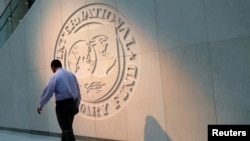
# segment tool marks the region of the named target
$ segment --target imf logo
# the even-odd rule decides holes
[[[67,20],[62,27],[57,39],[55,47],[54,58],[62,61],[65,69],[66,69],[72,72],[77,76],[81,91],[81,95],[82,97],[79,109],[80,110],[79,115],[86,118],[98,120],[107,118],[117,113],[125,107],[134,92],[138,77],[138,70],[139,58],[137,54],[138,52],[136,41],[130,26],[123,16],[118,11],[118,10],[108,5],[96,3],[83,6],[74,12]]]

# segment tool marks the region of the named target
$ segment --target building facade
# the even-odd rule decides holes
[[[42,115],[36,113],[39,98],[43,88],[51,76],[50,63],[52,59],[61,59],[64,68],[75,73],[80,84],[82,97],[79,114],[75,117],[74,130],[76,135],[89,137],[128,141],[207,141],[207,127],[211,124],[249,124],[250,74],[250,3],[246,0],[191,0],[187,1],[173,0],[107,0],[42,0],[35,2],[22,21],[0,51],[0,97],[0,127],[5,127],[19,129],[41,131],[52,133],[60,133],[54,110],[55,104],[53,97],[44,108]]]

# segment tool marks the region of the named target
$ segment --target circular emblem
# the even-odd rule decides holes
[[[138,77],[138,71],[139,59],[137,55],[138,51],[136,41],[130,26],[122,14],[115,8],[105,4],[96,3],[92,4],[86,5],[76,10],[66,21],[62,27],[56,42],[54,54],[54,58],[61,60],[65,69],[74,73],[77,77],[81,93],[81,102],[79,108],[79,115],[83,117],[96,120],[111,117],[120,111],[128,102],[131,98],[134,92]]]

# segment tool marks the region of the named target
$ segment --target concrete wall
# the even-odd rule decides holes
[[[207,124],[250,124],[249,112],[250,108],[249,102],[250,96],[250,46],[250,2],[246,0],[191,0],[187,1],[175,0],[128,0],[124,1],[116,0],[43,0],[36,1],[22,22],[11,37],[0,51],[0,115],[0,127],[7,127],[60,133],[54,110],[54,98],[45,106],[41,115],[36,114],[36,109],[41,92],[52,73],[50,69],[50,63],[53,58],[58,58],[66,62],[74,59],[61,57],[61,51],[70,46],[77,40],[83,39],[87,41],[98,34],[107,35],[110,39],[109,45],[113,47],[109,52],[112,58],[105,58],[94,60],[101,68],[97,69],[101,78],[99,80],[111,89],[113,85],[116,89],[110,96],[98,101],[97,92],[88,94],[84,86],[80,86],[83,97],[81,111],[76,117],[74,123],[74,130],[77,135],[127,141],[151,141],[155,140],[178,141],[207,141]],[[85,10],[92,6],[110,10],[123,20],[127,26],[121,28],[110,19],[103,19],[89,18],[81,24],[85,23],[82,31],[68,33],[73,26],[70,22],[81,7]],[[118,69],[113,68],[110,75],[106,74],[101,75],[102,68],[108,67],[102,61],[107,62],[113,59],[117,60]],[[87,74],[92,77],[87,80],[87,76],[83,76],[75,71],[81,83],[94,82],[94,74]],[[100,116],[93,114],[93,107],[99,107]],[[64,67],[72,71],[77,68],[72,69],[69,63],[65,63]],[[119,84],[114,80],[119,73]],[[118,56],[113,50],[123,52]],[[68,42],[59,42],[60,39],[66,39]],[[101,92],[108,92],[105,86]],[[127,45],[129,39],[135,39]],[[104,5],[94,3],[104,3]],[[127,85],[126,81],[131,82]]]

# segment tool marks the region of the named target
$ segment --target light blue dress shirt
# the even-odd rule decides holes
[[[39,107],[41,107],[42,108],[50,99],[53,95],[54,93],[55,95],[56,102],[57,101],[62,100],[70,98],[78,98],[78,107],[80,102],[81,96],[79,86],[76,78],[74,74],[70,72],[65,70],[62,68],[58,68],[54,74],[51,77],[49,81],[45,87],[42,93],[40,100]]]

